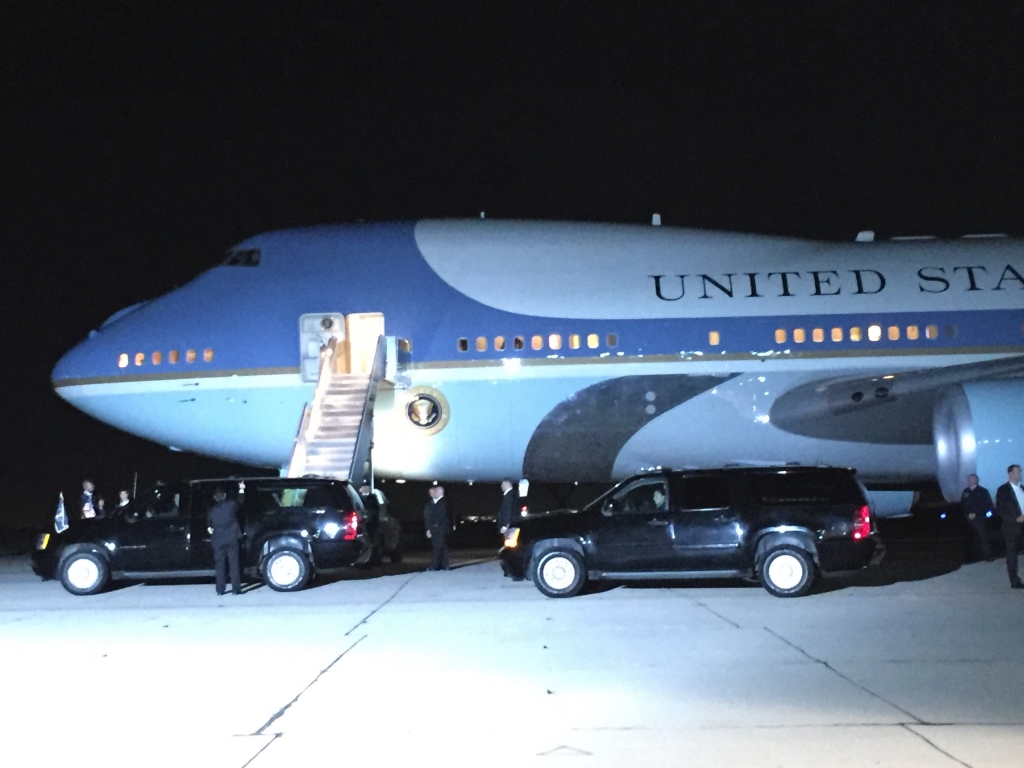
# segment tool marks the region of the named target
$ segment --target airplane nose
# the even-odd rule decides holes
[[[86,359],[88,355],[88,339],[75,346],[63,355],[56,363],[51,373],[51,381],[60,395],[60,387],[69,381],[78,378],[82,378],[86,375]]]

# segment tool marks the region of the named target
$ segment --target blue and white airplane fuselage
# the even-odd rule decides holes
[[[1019,379],[1024,342],[1024,244],[1008,238],[862,243],[835,243],[639,226],[469,220],[324,227],[260,234],[233,248],[229,262],[203,273],[188,285],[115,315],[59,361],[52,375],[56,391],[73,405],[107,423],[170,447],[274,469],[288,464],[300,418],[316,387],[300,373],[299,319],[302,315],[383,313],[386,335],[403,341],[402,384],[380,390],[374,410],[374,469],[380,477],[491,481],[507,476],[542,481],[608,481],[650,466],[694,467],[792,462],[854,466],[867,483],[896,486],[939,479],[949,496],[966,468],[976,467],[988,483],[1006,458],[1024,461],[1024,384]],[[426,428],[410,417],[410,399],[426,392],[444,413]]]

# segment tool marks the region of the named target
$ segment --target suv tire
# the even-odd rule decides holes
[[[563,547],[553,547],[542,551],[534,557],[531,564],[530,575],[537,589],[546,596],[554,598],[575,596],[581,591],[587,580],[586,570],[582,557],[572,549]]]
[[[103,556],[91,551],[78,551],[68,555],[61,560],[59,568],[59,577],[62,584],[67,591],[75,595],[89,595],[98,593],[104,588],[109,577],[109,567]]]
[[[807,552],[795,546],[785,545],[770,549],[760,560],[757,567],[757,576],[764,589],[776,597],[797,597],[805,595],[811,590],[816,579],[816,570],[813,560]]]
[[[311,576],[311,568],[308,559],[304,553],[294,548],[282,548],[273,551],[264,560],[260,569],[261,575],[265,583],[273,590],[280,592],[291,592],[300,590],[305,586]]]

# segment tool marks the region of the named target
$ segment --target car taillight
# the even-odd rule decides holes
[[[346,516],[344,525],[345,532],[342,538],[346,541],[351,541],[357,538],[359,523],[358,513],[356,511],[352,511]]]
[[[504,546],[508,548],[515,548],[518,544],[520,529],[516,527],[507,528],[504,539]]]
[[[523,518],[524,517],[528,516],[529,510],[528,505],[524,504],[521,504],[520,510],[520,514]]]
[[[860,540],[868,537],[871,533],[871,529],[870,510],[869,506],[865,505],[858,510],[852,535],[855,540]]]

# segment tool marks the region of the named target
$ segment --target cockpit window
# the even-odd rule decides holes
[[[261,251],[258,249],[233,249],[228,251],[223,266],[235,266],[254,267],[259,265],[261,257]]]

